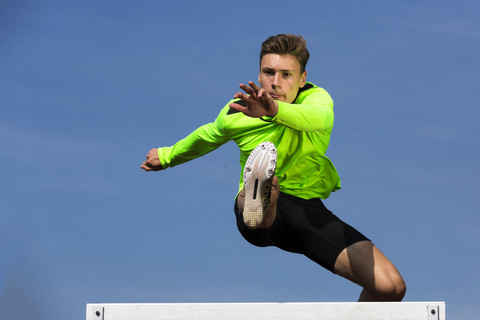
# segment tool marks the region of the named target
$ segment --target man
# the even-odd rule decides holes
[[[243,173],[240,177],[239,190],[235,203],[235,211],[238,229],[246,240],[257,246],[276,246],[284,250],[302,254],[329,270],[363,287],[358,301],[402,301],[406,290],[405,283],[395,267],[369,239],[331,213],[321,201],[340,188],[340,179],[334,166],[325,155],[333,126],[333,101],[325,90],[306,81],[306,66],[309,56],[305,40],[300,36],[282,34],[268,38],[263,44],[260,56],[259,87],[253,81],[239,86],[245,93],[239,92],[222,110],[214,122],[202,126],[173,146],[149,150],[146,161],[140,166],[147,171],[155,171],[174,166],[204,155],[230,140],[235,141],[240,149],[240,162]]]

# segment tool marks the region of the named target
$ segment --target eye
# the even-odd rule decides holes
[[[262,71],[265,75],[272,76],[276,73],[275,72],[274,70],[265,68],[265,69],[262,70]]]

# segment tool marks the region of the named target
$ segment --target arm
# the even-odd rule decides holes
[[[147,156],[147,160],[140,167],[146,171],[156,171],[175,166],[197,158],[214,150],[229,140],[229,138],[223,134],[222,130],[218,130],[217,121],[213,122],[200,127],[185,138],[179,141],[175,145],[168,147],[163,147],[156,149],[151,149]]]
[[[328,131],[332,130],[334,118],[333,105],[333,101],[328,93],[323,88],[315,87],[302,92],[294,104],[289,104],[284,102],[278,101],[278,114],[274,117],[268,118],[264,117],[264,121],[271,121],[291,128],[297,130],[308,132]]]
[[[255,83],[249,82],[250,87],[243,84],[239,86],[248,94],[238,92],[233,98],[239,98],[247,103],[247,108],[235,103],[230,104],[231,108],[241,112],[250,117],[260,118],[265,121],[272,122],[300,131],[310,132],[331,130],[333,126],[333,121],[334,117],[333,110],[333,101],[328,93],[323,89],[310,84],[312,88],[305,90],[299,95],[294,103],[288,103],[274,100],[264,89],[259,89]]]

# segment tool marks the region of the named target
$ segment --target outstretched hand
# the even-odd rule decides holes
[[[158,171],[164,169],[159,159],[158,154],[158,149],[154,148],[149,151],[146,157],[146,162],[145,160],[140,167],[146,171]]]
[[[244,84],[240,84],[240,88],[246,93],[239,92],[234,95],[234,99],[240,99],[246,102],[247,106],[244,107],[237,103],[232,103],[228,106],[237,111],[241,112],[250,117],[259,118],[264,116],[273,117],[277,114],[278,110],[278,105],[276,101],[272,98],[270,94],[266,92],[264,88],[260,88],[252,81],[250,81],[248,86]]]

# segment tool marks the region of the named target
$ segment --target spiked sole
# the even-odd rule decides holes
[[[243,214],[244,224],[251,229],[255,229],[259,227],[263,221],[265,211],[268,207],[270,203],[270,195],[272,182],[276,167],[277,152],[274,144],[270,142],[264,142],[256,147],[247,159],[244,170],[244,180],[245,200]]]

